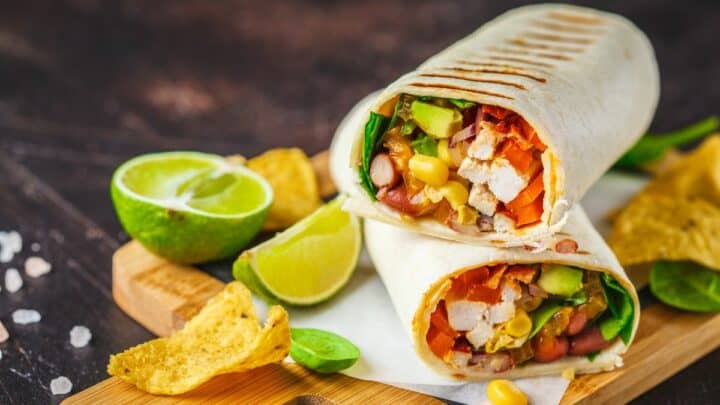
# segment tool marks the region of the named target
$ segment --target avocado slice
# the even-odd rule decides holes
[[[572,267],[556,264],[542,265],[542,272],[538,281],[538,285],[549,294],[558,295],[566,297],[570,297],[582,288],[583,271]]]
[[[411,105],[411,110],[412,118],[421,129],[427,134],[436,138],[449,138],[461,129],[463,120],[462,114],[458,111],[450,108],[441,107],[430,103],[416,100]]]

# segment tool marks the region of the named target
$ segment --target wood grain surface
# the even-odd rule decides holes
[[[152,334],[124,314],[111,300],[111,254],[127,239],[115,217],[108,193],[109,178],[117,165],[137,154],[162,150],[187,149],[252,156],[274,146],[301,146],[309,155],[326,148],[337,123],[357,100],[386,84],[503,11],[528,2],[520,1],[461,0],[456,2],[422,0],[345,2],[314,0],[282,1],[230,0],[111,0],[27,0],[3,2],[0,14],[0,230],[17,229],[25,236],[25,250],[11,263],[0,265],[0,274],[8,267],[21,268],[25,257],[38,254],[52,262],[54,272],[44,278],[25,280],[25,288],[16,294],[0,293],[0,319],[11,332],[11,340],[0,345],[0,404],[43,404],[63,399],[49,394],[49,380],[62,374],[73,380],[75,393],[104,379],[108,355],[151,338]],[[720,28],[720,5],[715,1],[682,1],[633,0],[614,2],[584,0],[578,3],[623,13],[648,34],[656,49],[662,77],[662,98],[651,129],[662,132],[718,112],[720,101],[720,53],[716,52]],[[636,403],[715,403],[720,394],[715,378],[720,372],[720,351],[716,351],[637,399]],[[69,346],[67,334],[73,325],[86,324],[95,334],[91,346],[78,350]],[[10,315],[17,308],[35,308],[44,315],[40,325],[13,326]],[[203,270],[227,282],[230,276],[227,262],[203,266]],[[28,249],[32,241],[41,244],[39,253]]]

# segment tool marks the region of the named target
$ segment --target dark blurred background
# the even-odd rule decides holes
[[[326,148],[340,119],[360,98],[388,83],[505,10],[530,2],[516,1],[278,1],[168,0],[124,1],[77,0],[67,1],[3,1],[0,7],[0,153],[28,178],[39,179],[118,243],[124,240],[108,197],[108,183],[114,167],[131,156],[156,150],[195,149],[224,154],[239,153],[250,157],[272,146],[301,146],[309,155]],[[662,77],[661,103],[652,127],[655,131],[670,130],[720,111],[720,1],[636,1],[587,1],[577,2],[626,15],[648,34],[655,47]],[[717,352],[641,398],[641,402],[705,402],[719,392],[710,378],[720,356]],[[103,376],[100,369],[81,384],[88,385]],[[109,263],[102,263],[98,272],[109,272]],[[0,177],[14,175],[4,170]]]

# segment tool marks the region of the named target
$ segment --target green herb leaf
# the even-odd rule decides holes
[[[651,292],[661,301],[666,304],[684,310],[702,312],[715,312],[720,311],[720,272],[713,270],[692,262],[669,262],[661,261],[654,264],[651,271],[649,283]]]
[[[429,156],[437,157],[438,153],[437,148],[437,141],[429,136],[425,134],[420,134],[416,139],[411,142],[411,145],[414,151],[417,153]]]
[[[351,342],[345,338],[336,334],[327,331],[316,329],[309,329],[291,328],[291,343],[290,356],[298,363],[305,367],[320,373],[334,373],[348,368],[354,364],[358,359],[360,355],[359,349]]]
[[[404,136],[408,136],[412,134],[417,126],[417,124],[413,121],[407,121],[402,125],[400,133]]]
[[[362,186],[368,193],[373,200],[377,199],[375,196],[377,191],[370,178],[370,164],[382,140],[384,134],[388,127],[390,119],[374,112],[370,112],[370,117],[365,126],[364,137],[364,141],[361,166],[359,169],[359,174]]]
[[[580,290],[572,296],[563,300],[562,303],[566,306],[578,306],[583,304],[587,302],[588,298],[587,294],[585,290]]]
[[[547,300],[538,308],[529,314],[532,321],[532,327],[528,339],[534,337],[541,329],[563,306],[558,300]]]
[[[619,335],[624,343],[628,345],[632,332],[632,327],[634,316],[634,304],[632,298],[627,290],[615,279],[610,275],[606,273],[601,273],[601,283],[608,305],[608,310],[600,319],[598,323],[599,328],[602,335],[605,340],[609,341]]]
[[[616,162],[615,167],[620,168],[636,168],[641,165],[660,159],[666,151],[672,148],[691,142],[717,130],[720,126],[720,122],[716,116],[712,116],[687,127],[665,134],[647,134],[640,139],[637,143]]]
[[[448,101],[454,105],[462,110],[472,107],[476,105],[476,103],[470,101],[459,99],[448,99]]]

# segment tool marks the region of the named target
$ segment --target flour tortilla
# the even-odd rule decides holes
[[[526,362],[507,372],[498,374],[476,369],[471,367],[453,368],[434,355],[427,344],[425,337],[430,324],[430,314],[450,287],[450,278],[466,270],[480,266],[502,263],[560,263],[588,270],[610,273],[632,294],[635,311],[632,335],[634,339],[639,323],[640,306],[635,289],[612,252],[595,230],[580,206],[575,206],[569,213],[567,224],[556,238],[571,238],[579,244],[579,251],[574,254],[562,254],[548,249],[536,254],[522,248],[505,249],[470,245],[434,238],[380,222],[365,220],[365,242],[371,258],[387,289],[404,328],[409,334],[418,356],[433,369],[442,375],[463,380],[474,381],[501,377],[512,378],[557,374],[570,367],[574,368],[576,373],[591,373],[611,370],[622,365],[621,355],[628,349],[619,338],[592,361],[584,357],[569,356],[550,363]]]
[[[545,238],[562,228],[568,210],[609,167],[645,133],[656,108],[659,95],[659,73],[653,49],[645,35],[628,20],[620,16],[591,9],[566,5],[544,4],[514,9],[487,23],[478,30],[425,62],[415,70],[399,78],[357,113],[362,117],[353,122],[353,146],[344,159],[354,170],[352,197],[345,204],[346,209],[364,217],[394,224],[436,237],[481,245],[518,246]],[[360,186],[357,168],[361,159],[364,127],[371,110],[375,111],[387,101],[401,93],[463,99],[498,106],[515,111],[531,124],[548,149],[543,155],[545,194],[543,215],[539,224],[505,232],[490,232],[475,236],[461,234],[432,219],[408,221],[397,212],[370,198]]]

